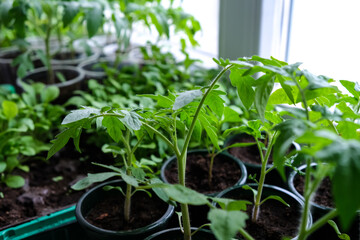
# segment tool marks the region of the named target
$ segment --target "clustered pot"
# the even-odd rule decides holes
[[[165,204],[166,208],[164,209],[164,213],[161,218],[150,224],[146,226],[135,229],[122,231],[122,230],[117,231],[113,230],[106,230],[89,223],[86,217],[96,204],[102,201],[107,198],[113,197],[117,197],[121,198],[121,193],[117,190],[104,191],[103,187],[108,185],[115,186],[123,186],[126,184],[120,180],[114,180],[99,185],[93,188],[82,196],[78,202],[76,208],[76,219],[80,225],[91,239],[114,240],[112,239],[135,240],[141,240],[148,236],[152,233],[159,231],[163,229],[167,226],[169,220],[173,214],[174,210],[173,206]],[[158,199],[154,193],[152,195],[153,198],[157,198],[158,202],[163,200]]]
[[[243,162],[246,167],[248,175],[253,175],[252,176],[256,175],[256,179],[259,179],[261,170],[261,162],[258,147],[255,145],[251,146],[245,147],[236,147],[228,149],[227,150],[228,153]],[[282,178],[278,171],[276,169],[269,172],[266,176],[265,183],[272,185],[281,186],[279,187],[287,188],[287,183]],[[225,142],[225,146],[229,146],[235,143],[242,142],[253,142],[255,141],[253,137],[249,135],[245,134],[237,134],[229,137]],[[291,171],[289,167],[285,167],[285,172],[287,178]],[[299,145],[293,142],[293,149],[300,149]],[[266,165],[268,170],[270,168],[274,165],[270,163]],[[270,154],[270,159],[272,162],[272,158]]]
[[[215,162],[218,162],[224,165],[227,163],[234,169],[229,170],[234,170],[238,172],[238,175],[235,176],[235,179],[231,179],[232,182],[225,182],[227,178],[223,175],[230,175],[229,171],[222,175],[217,176],[214,172],[213,177],[213,184],[221,183],[218,190],[206,189],[193,189],[210,196],[215,196],[221,191],[232,186],[237,185],[244,184],[246,180],[247,176],[247,171],[245,166],[242,162],[228,154],[222,152],[215,157],[213,172],[215,169]],[[197,177],[199,182],[194,182],[193,188],[197,188],[201,185],[199,184],[206,185],[210,182],[207,181],[208,169],[203,169],[201,165],[197,163],[195,163],[193,168],[189,170],[189,173],[187,173],[187,181],[190,185],[189,180],[192,176]],[[175,183],[176,176],[171,180],[169,179],[170,175],[170,168],[177,168],[176,164],[176,156],[173,156],[166,161],[163,165],[161,169],[161,179],[166,183]],[[210,156],[208,150],[203,149],[201,150],[192,150],[187,153],[189,159],[189,156],[199,155],[204,157],[207,165],[210,161]],[[190,165],[188,160],[187,165]]]
[[[180,228],[173,228],[171,229],[167,229],[153,234],[145,239],[146,240],[179,240],[183,239],[183,234]],[[215,237],[210,231],[201,229],[191,238],[194,240],[213,240],[217,239]],[[193,231],[197,230],[194,228],[192,228],[192,232]]]
[[[247,227],[244,229],[252,236],[256,239],[280,239],[287,235],[279,235],[279,229],[292,234],[291,238],[295,240],[299,224],[295,221],[300,220],[300,211],[303,206],[303,202],[299,197],[288,191],[279,187],[265,184],[263,190],[263,199],[271,195],[280,196],[284,201],[290,205],[290,207],[285,206],[277,200],[268,200],[260,207],[259,220],[264,221],[254,224],[249,220],[247,220]],[[252,201],[253,197],[252,191],[244,189],[240,186],[236,186],[219,193],[218,197]],[[312,223],[312,217],[309,213],[308,228]],[[252,207],[248,205],[248,211],[249,219],[251,218],[251,214],[250,214]],[[257,184],[247,184],[254,189],[257,189]],[[266,210],[266,214],[261,212]],[[268,229],[269,226],[274,229]],[[270,204],[267,206],[264,204]]]
[[[60,95],[58,99],[57,98],[57,103],[64,103],[68,98],[72,96],[75,90],[80,90],[82,85],[82,81],[84,80],[84,72],[77,67],[69,66],[53,66],[54,73],[61,73],[65,77],[66,81],[62,82],[58,79],[54,80],[57,82],[54,84],[48,84],[47,80],[48,72],[46,67],[39,68],[32,71],[27,74],[22,79],[18,78],[16,82],[17,86],[21,88],[21,82],[31,83],[31,81],[36,82],[41,82],[49,86],[54,86],[58,87],[60,91]]]
[[[311,240],[322,238],[331,240],[335,240],[339,239],[336,234],[334,230],[330,225],[326,224],[321,228],[308,237]],[[351,227],[346,232],[342,229],[338,218],[334,219],[340,229],[341,232],[345,232],[349,235],[351,239],[360,239],[360,212],[359,210],[356,218],[355,218],[353,223]],[[333,210],[334,208],[316,203],[314,199],[311,203],[311,209],[312,215],[314,219],[314,222],[319,219],[326,214]],[[300,177],[297,171],[292,171],[288,179],[288,184],[290,191],[303,200],[303,196],[299,191],[301,187],[300,184],[294,184],[300,181]],[[320,186],[318,190],[320,189],[327,192],[331,193],[331,186],[329,186],[323,182]],[[328,196],[328,194],[318,194],[316,192],[317,198],[331,198],[332,201],[332,196]],[[303,165],[298,168],[299,171],[306,171],[306,165]],[[316,168],[317,163],[313,163],[310,165],[314,168]]]

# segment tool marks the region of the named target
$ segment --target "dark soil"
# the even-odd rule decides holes
[[[138,192],[132,197],[131,214],[131,219],[127,224],[124,220],[123,214],[124,198],[122,195],[112,197],[104,200],[99,203],[91,210],[86,218],[91,224],[103,229],[114,230],[114,231],[135,229],[143,227],[155,222],[163,216],[167,210],[168,206],[165,202],[154,196],[150,198],[146,193],[142,192]]]
[[[23,80],[27,82],[28,82],[31,80],[35,82],[41,82],[45,84],[48,84],[48,80],[47,82],[48,77],[48,73],[47,71],[43,71],[41,72],[35,73],[28,76]],[[63,70],[59,69],[61,70],[56,70],[54,74],[55,74],[55,83],[61,83],[61,80],[57,77],[56,73],[59,73],[63,75],[66,80],[71,80],[77,77],[80,74],[76,71],[68,70]]]
[[[95,157],[86,161],[81,161],[78,153],[72,151],[68,151],[61,155],[57,154],[47,162],[40,160],[34,160],[26,163],[30,168],[30,172],[26,173],[19,170],[15,170],[14,174],[22,175],[25,179],[25,184],[22,188],[16,189],[12,189],[7,187],[2,184],[0,187],[5,197],[0,200],[0,229],[1,229],[51,213],[75,204],[84,192],[72,191],[70,187],[80,179],[86,176],[87,172],[98,172],[104,170],[89,163],[96,160]],[[59,178],[58,182],[55,178]]]
[[[253,206],[252,205],[248,205],[247,211],[249,218],[246,223],[246,230],[254,239],[259,240],[277,240],[281,239],[286,236],[289,237],[293,237],[297,236],[300,217],[300,209],[294,208],[295,207],[290,208],[285,206],[281,203],[275,200],[270,200],[261,205],[260,212],[258,219],[256,223],[251,222],[250,218]]]
[[[230,154],[239,159],[245,163],[261,165],[261,159],[259,154],[259,150],[256,144],[251,146],[245,147],[238,147],[230,148],[228,151]],[[248,135],[242,135],[235,139],[233,141],[229,143],[229,145],[240,142],[244,143],[248,143],[255,142],[255,140],[252,136]],[[268,163],[270,164],[273,162],[271,154]]]
[[[329,177],[326,177],[321,183],[319,187],[316,192],[312,201],[317,204],[323,206],[331,208],[335,208],[334,202],[331,191],[331,181]],[[294,178],[294,185],[297,191],[302,195],[303,195],[304,187],[304,183],[305,181],[304,176],[298,175]]]
[[[53,56],[53,59],[60,60],[79,59],[78,58],[80,57],[81,53],[77,52],[60,52],[62,53],[58,53]]]
[[[222,159],[219,155],[214,158],[212,183],[210,184],[208,179],[208,175],[211,157],[209,155],[205,156],[198,154],[188,154],[187,160],[186,173],[186,186],[192,189],[202,193],[208,194],[212,193],[219,192],[236,184],[238,181],[242,173],[238,165],[233,161],[226,160]],[[177,165],[175,160],[165,171],[165,176],[169,183],[174,184],[178,182]]]

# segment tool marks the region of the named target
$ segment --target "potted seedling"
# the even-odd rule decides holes
[[[312,228],[303,230],[302,239],[310,238],[322,233],[319,229],[333,219],[347,232],[352,224],[353,227],[350,233],[352,238],[357,238],[359,234],[356,226],[359,221],[358,216],[359,205],[351,201],[347,202],[347,199],[356,199],[358,196],[349,190],[358,188],[355,174],[360,170],[355,166],[358,161],[358,151],[354,150],[359,143],[359,137],[357,131],[359,127],[358,120],[358,109],[359,95],[355,83],[349,81],[341,80],[340,82],[352,96],[333,90],[336,88],[332,86],[323,78],[322,85],[321,93],[314,95],[312,101],[308,100],[305,94],[305,100],[309,107],[305,113],[310,116],[310,120],[313,124],[307,127],[297,141],[304,145],[303,149],[300,153],[307,158],[307,163],[300,169],[306,172],[299,178],[303,179],[303,187],[299,188],[306,203],[310,205],[314,212],[314,216],[317,220]],[[301,195],[295,189],[294,182],[295,176],[301,174],[293,172],[289,181],[290,188],[296,194]],[[336,233],[330,229],[324,233],[336,238]],[[304,85],[300,85],[299,89],[304,92],[308,92],[308,86]],[[335,222],[331,222],[333,227],[335,223],[335,229],[340,238],[341,233],[337,229]],[[319,196],[316,191],[325,191],[329,193]],[[327,207],[319,206],[323,203],[328,203]],[[325,188],[324,182],[328,182],[329,186]],[[326,201],[325,195],[329,195],[330,199]],[[288,130],[284,129],[285,134]],[[311,197],[315,194],[315,198]]]
[[[76,213],[78,221],[84,228],[88,230],[89,235],[109,239],[116,237],[120,237],[128,239],[142,239],[152,231],[157,230],[163,226],[171,215],[173,211],[173,207],[159,200],[154,196],[150,199],[138,189],[140,185],[145,185],[156,180],[153,180],[147,176],[144,170],[146,169],[135,157],[136,150],[141,147],[142,141],[146,133],[142,129],[141,116],[135,111],[131,111],[124,109],[106,107],[101,109],[85,107],[83,109],[75,110],[66,116],[62,123],[65,128],[55,139],[48,155],[49,158],[62,148],[68,142],[70,138],[74,139],[75,146],[80,152],[79,143],[80,135],[82,130],[90,127],[95,121],[98,127],[106,128],[107,133],[117,145],[111,144],[106,148],[122,159],[122,167],[117,167],[112,165],[96,164],[109,170],[109,172],[90,174],[85,178],[77,182],[72,188],[76,190],[81,190],[89,187],[92,183],[104,181],[113,177],[121,178],[124,182],[113,181],[109,184],[105,183],[92,189],[81,198],[78,203]],[[92,218],[92,209],[98,204],[104,204],[121,210],[115,212],[113,217],[112,212],[105,212]],[[148,212],[150,216],[154,216],[153,222],[147,222],[150,220],[145,218],[145,224],[141,221],[141,209]],[[111,219],[115,218],[117,221],[110,220],[114,225],[118,221],[118,225],[101,227],[102,222],[107,220],[107,216]],[[112,197],[116,196],[117,200],[122,193],[124,201],[116,200],[114,205]],[[147,192],[150,196],[156,192],[161,196],[161,190],[154,189],[152,193]],[[142,206],[142,202],[146,202],[148,206]],[[134,143],[134,138],[138,140]],[[103,188],[108,191],[103,192]]]

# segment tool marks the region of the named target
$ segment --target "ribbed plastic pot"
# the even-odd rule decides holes
[[[178,228],[170,228],[172,229],[167,229],[153,234],[145,239],[146,240],[180,240],[183,235],[182,231]],[[207,230],[200,229],[192,238],[192,240],[216,240],[215,236],[209,231]],[[192,228],[192,232],[196,230],[196,228]]]
[[[266,175],[266,178],[265,183],[268,184],[278,186],[286,189],[288,186],[286,181],[284,181],[279,173],[276,169],[274,169]],[[250,176],[250,175],[254,176],[256,174],[257,179],[259,179],[261,171],[261,164],[247,163],[249,162],[242,161],[242,159],[239,159],[239,160],[243,162],[246,167],[248,175]],[[241,142],[237,140],[242,138],[240,137],[244,136],[249,136],[246,134],[238,134],[231,136],[225,141],[224,146],[228,146],[237,142]],[[286,178],[290,174],[291,170],[290,168],[286,167],[285,168]],[[300,149],[300,147],[297,143],[293,143],[293,147],[296,149]],[[267,164],[267,169],[271,168],[274,164]],[[227,152],[232,156],[233,156],[228,149]],[[257,146],[253,146],[257,149],[255,150],[258,151]],[[238,159],[235,155],[234,157]]]
[[[84,235],[80,227],[76,226],[75,209],[75,205],[67,208],[27,222],[20,224],[16,226],[10,227],[0,231],[0,240],[18,240],[22,239],[37,240],[71,240],[70,236],[75,236]]]
[[[159,219],[153,223],[144,227],[131,230],[123,231],[115,231],[103,229],[95,226],[89,223],[85,218],[89,212],[95,204],[101,201],[106,197],[111,196],[117,196],[121,197],[123,195],[118,191],[104,191],[103,187],[107,185],[118,186],[125,185],[124,181],[118,180],[114,180],[99,185],[93,188],[82,196],[78,202],[76,208],[76,219],[80,225],[91,239],[112,240],[120,239],[123,240],[142,240],[146,237],[153,233],[161,230],[166,228],[168,222],[172,216],[174,211],[174,206],[169,205],[164,215]],[[154,193],[152,197],[157,197]]]
[[[262,199],[266,199],[265,198],[272,195],[279,196],[292,207],[296,207],[300,212],[304,204],[302,200],[294,194],[284,189],[277,186],[270,185],[264,184],[263,192],[262,195]],[[228,189],[224,190],[216,196],[220,198],[224,198],[239,199],[248,198],[252,199],[253,195],[252,191],[248,190],[242,188],[242,186],[235,186],[235,187]],[[309,228],[312,224],[312,216],[309,212],[308,225]],[[249,186],[255,189],[257,189],[257,184],[246,184]],[[296,236],[291,240],[296,240],[298,236]],[[286,217],[288,216],[283,216]]]
[[[314,240],[320,237],[324,239],[335,240],[339,239],[335,233],[335,232],[329,225],[325,225],[325,226],[321,228],[308,238]],[[314,222],[332,210],[333,208],[316,204],[318,203],[311,202],[311,209],[312,215],[314,219]],[[357,216],[352,225],[348,231],[345,232],[350,235],[351,239],[360,239],[360,212],[359,210]],[[294,180],[298,175],[297,171],[292,171],[289,176],[288,181],[288,185],[291,192],[304,201],[304,197],[296,190],[296,188],[294,184]],[[302,165],[297,169],[301,171],[305,171],[307,165]],[[340,226],[339,221],[336,217],[334,220],[337,224],[341,231],[341,224]],[[315,168],[317,164],[312,162],[311,167]]]
[[[16,80],[17,76],[16,71],[16,67],[11,65],[12,61],[18,56],[22,53],[15,47],[10,47],[8,48],[4,48],[0,49],[0,76],[1,76],[0,80],[0,84],[11,84],[15,85]]]
[[[245,183],[247,178],[247,170],[245,166],[240,160],[235,158],[227,153],[222,152],[217,155],[225,161],[234,161],[240,170],[242,172],[237,181],[234,185],[240,185]],[[176,156],[173,156],[167,160],[162,166],[161,171],[161,178],[165,183],[169,183],[168,179],[166,177],[166,171],[175,161],[176,163]],[[188,151],[187,155],[196,154],[200,154],[205,155],[209,154],[208,150],[204,149],[200,149],[202,150],[194,150]],[[213,192],[215,193],[210,193],[206,195],[212,196],[215,196],[220,193],[218,192]]]
[[[60,97],[53,102],[59,103],[63,103],[68,100],[68,98],[72,96],[75,90],[80,90],[82,85],[82,81],[84,80],[84,72],[80,69],[76,67],[70,66],[53,66],[54,73],[61,73],[65,77],[66,81],[64,82],[58,82],[54,84],[48,84],[47,81],[48,72],[46,67],[38,68],[26,74],[22,79],[18,78],[16,82],[17,86],[21,88],[21,82],[30,83],[31,81],[36,82],[41,82],[49,86],[54,86],[58,87],[60,91]]]

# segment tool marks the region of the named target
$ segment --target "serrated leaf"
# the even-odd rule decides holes
[[[5,183],[8,187],[13,188],[19,188],[23,186],[24,186],[25,182],[25,179],[23,177],[16,175],[7,175],[5,178]]]
[[[224,110],[224,102],[225,102],[219,95],[216,90],[212,90],[208,95],[205,101],[205,105],[206,103],[214,113],[220,118],[222,117]]]
[[[228,211],[246,211],[247,207],[247,205],[251,205],[252,204],[250,201],[242,200],[237,200],[225,198],[217,198],[215,197],[210,199],[220,205],[221,208]]]
[[[146,175],[145,171],[144,170],[140,168],[136,168],[132,167],[131,170],[132,175],[137,179],[141,181],[143,181],[145,179]]]
[[[174,104],[172,109],[175,111],[183,107],[192,102],[203,94],[201,90],[188,90],[190,91],[186,91],[179,94],[175,100]]]
[[[76,129],[77,128],[69,128],[67,129],[66,129],[56,136],[56,139],[55,139],[51,141],[53,144],[50,149],[48,153],[47,158],[48,159],[61,149],[66,145],[70,138],[74,136]]]
[[[168,97],[160,95],[155,95],[145,94],[143,95],[139,95],[142,96],[147,97],[156,100],[159,107],[168,108],[170,108],[172,105],[173,107],[174,101],[172,100]]]
[[[210,123],[204,115],[200,114],[198,118],[200,120],[201,124],[207,135],[211,141],[211,142],[216,149],[220,149],[218,142],[219,141],[218,136],[216,131],[217,131],[216,127],[215,127],[211,124]]]
[[[360,129],[360,124],[348,121],[339,121],[337,126],[336,127],[336,128],[341,136],[346,139],[356,139],[360,140],[360,136],[358,135],[357,130]]]
[[[101,182],[102,182],[106,180],[115,176],[119,176],[121,174],[114,172],[103,172],[105,173],[100,173],[90,174],[89,172],[88,176],[80,180],[75,184],[72,186],[71,187],[72,189],[77,190],[81,190],[85,189],[94,183]]]
[[[332,188],[336,206],[339,212],[340,221],[345,229],[349,228],[352,221],[357,214],[356,212],[360,209],[360,187],[360,142],[355,140],[347,140],[341,139],[334,142],[317,153],[316,157],[326,162],[327,161],[331,162],[336,161],[337,165],[332,180]]]
[[[7,119],[11,119],[15,117],[18,113],[18,108],[16,103],[12,101],[4,100],[2,103],[3,112],[5,116]]]
[[[230,74],[230,78],[232,85],[236,87],[238,92],[238,95],[242,103],[246,109],[249,109],[252,105],[254,101],[255,97],[255,92],[252,87],[255,81],[251,76],[243,76],[243,73],[247,70],[233,68]]]
[[[95,35],[102,24],[103,17],[102,10],[100,6],[95,6],[91,9],[90,9],[86,15],[86,17],[87,29],[89,38],[93,37]]]
[[[167,186],[163,188],[164,192],[169,196],[169,198],[175,201],[183,204],[200,205],[204,205],[209,203],[206,196],[191,189],[190,189],[178,184],[173,184],[175,185],[167,185]]]
[[[227,211],[220,209],[211,209],[208,214],[208,218],[211,222],[211,226],[210,227],[217,239],[222,240],[232,240],[235,236],[236,235],[240,228],[244,228],[246,225],[246,221],[248,218],[247,214],[243,212],[239,211]]]
[[[120,110],[121,114],[122,114],[125,116],[119,120],[130,129],[135,130],[140,130],[142,123],[140,119],[142,119],[142,117],[138,114],[136,112],[124,110]]]
[[[340,82],[352,95],[358,99],[359,99],[360,95],[360,91],[358,83],[353,82],[345,80],[340,80]]]
[[[123,124],[117,117],[111,116],[104,116],[102,121],[102,125],[107,128],[107,131],[110,136],[114,141],[118,143],[120,141],[122,134],[123,136],[122,130],[125,130],[125,128]]]
[[[66,116],[62,122],[63,125],[78,121],[89,117],[93,114],[96,115],[100,114],[100,110],[95,108],[89,107],[83,107],[83,109],[76,110],[72,110],[71,113]]]
[[[255,107],[260,117],[264,122],[265,118],[265,112],[268,101],[269,98],[274,85],[274,75],[270,74],[263,76],[256,81],[261,83],[257,86],[255,92],[255,100],[254,98]]]
[[[224,117],[223,121],[226,122],[234,122],[232,123],[240,122],[241,120],[240,115],[239,117],[240,113],[239,113],[230,107],[226,106],[225,105],[224,112]]]

